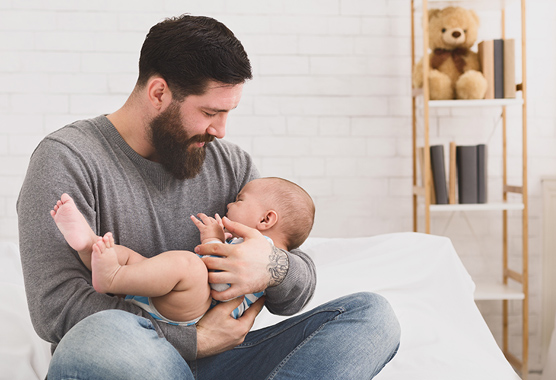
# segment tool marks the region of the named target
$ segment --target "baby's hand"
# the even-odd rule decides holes
[[[217,240],[221,242],[225,242],[225,236],[221,219],[220,222],[216,219],[208,216],[203,213],[200,213],[196,215],[199,219],[192,215],[191,219],[196,225],[200,232],[200,239],[202,244],[212,241]],[[217,215],[218,219],[221,218]]]
[[[218,215],[220,214],[215,214],[215,218],[216,220],[222,228],[224,232],[225,236],[225,240],[227,241],[229,239],[233,237],[233,235],[229,232],[227,232],[224,226],[221,217]]]

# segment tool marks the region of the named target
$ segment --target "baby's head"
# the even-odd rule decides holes
[[[275,246],[289,250],[299,247],[308,237],[314,223],[315,207],[311,198],[307,192],[296,184],[285,179],[274,177],[269,177],[254,180],[245,185],[237,196],[236,201],[228,205],[227,218],[255,229],[274,240]]]

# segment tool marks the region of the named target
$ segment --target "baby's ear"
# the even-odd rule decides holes
[[[261,231],[270,229],[272,227],[276,224],[278,220],[278,216],[275,210],[267,210],[257,225],[257,230]]]

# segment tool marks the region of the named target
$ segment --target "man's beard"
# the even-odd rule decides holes
[[[156,152],[158,162],[175,177],[180,180],[193,178],[199,174],[202,168],[206,155],[206,144],[214,140],[214,136],[208,134],[191,136],[186,132],[181,120],[181,111],[177,102],[172,102],[167,109],[153,119],[150,123],[150,134],[151,142]],[[193,145],[200,142],[206,143],[203,147],[197,147]]]

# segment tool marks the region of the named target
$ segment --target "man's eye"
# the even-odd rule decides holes
[[[217,115],[216,113],[210,113],[205,111],[205,113],[204,111],[205,115],[209,117],[213,117]]]

